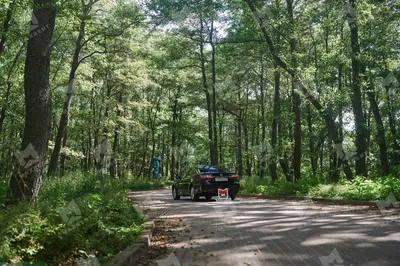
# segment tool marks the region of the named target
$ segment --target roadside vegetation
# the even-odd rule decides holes
[[[169,180],[165,178],[158,179],[149,181],[150,180],[140,180],[133,178],[129,178],[126,182],[128,188],[133,191],[138,190],[152,190],[168,188],[172,186],[173,181]]]
[[[386,200],[391,192],[395,198],[400,198],[400,182],[398,178],[392,175],[388,176],[370,179],[358,176],[351,180],[342,179],[338,182],[333,182],[328,180],[320,179],[313,177],[305,177],[298,181],[294,182],[289,182],[285,179],[280,179],[274,182],[268,178],[261,179],[258,176],[246,177],[241,180],[241,194],[276,196],[288,196],[311,197],[352,200],[369,201]]]
[[[35,262],[39,265],[76,265],[80,260],[89,261],[91,254],[95,256],[100,263],[108,260],[134,242],[141,232],[144,221],[140,212],[127,197],[128,190],[124,182],[104,176],[98,175],[77,173],[67,175],[61,178],[57,177],[44,179],[41,191],[35,203],[23,203],[5,208],[0,208],[0,261],[7,262]]]

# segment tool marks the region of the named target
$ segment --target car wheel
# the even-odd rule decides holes
[[[174,200],[179,200],[180,198],[179,194],[178,196],[178,191],[175,186],[172,188],[172,195]]]
[[[212,198],[212,196],[208,195],[204,197],[207,199],[205,200],[211,200]]]
[[[236,193],[230,193],[229,195],[232,201],[236,198]]]
[[[196,201],[200,198],[199,197],[195,192],[195,190],[193,186],[191,186],[190,191],[190,197],[192,201]]]

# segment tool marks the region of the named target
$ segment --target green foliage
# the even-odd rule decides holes
[[[133,179],[126,180],[127,186],[130,190],[144,190],[161,189],[166,188],[171,186],[173,182],[169,180],[162,178],[163,179],[158,179],[153,181],[149,181]]]
[[[392,192],[396,198],[400,198],[400,181],[396,178],[391,175],[382,178],[378,178],[374,180],[363,178],[365,177],[357,177],[352,181],[347,183],[348,188],[348,192],[344,192],[344,196],[349,199],[368,200],[383,200]]]
[[[0,257],[4,257],[10,260],[35,261],[43,261],[50,264],[65,263],[72,258],[82,257],[77,250],[82,250],[88,253],[94,253],[98,258],[103,260],[117,253],[132,243],[141,231],[143,222],[141,214],[137,212],[132,203],[127,196],[127,188],[123,182],[106,177],[87,174],[72,174],[59,178],[48,178],[43,183],[42,189],[36,203],[31,205],[23,204],[0,210]],[[66,213],[68,218],[73,217],[67,207],[73,208],[75,203],[79,212],[75,220],[64,221],[61,214]]]
[[[262,180],[258,177],[250,177],[244,178],[241,182],[241,193],[277,196],[302,196],[328,198],[333,198],[353,200],[361,200],[368,201],[385,200],[391,192],[396,198],[400,199],[400,180],[392,175],[391,175],[373,180],[362,177],[357,177],[353,180],[336,183],[331,183],[323,184],[314,178],[304,178],[297,182],[288,182],[282,179],[275,182],[273,182],[269,179],[264,179]]]
[[[256,194],[270,195],[283,196],[301,196],[307,194],[310,189],[318,183],[315,179],[309,178],[304,178],[297,182],[288,182],[284,179],[280,179],[275,182],[268,178],[261,179],[256,176],[248,177],[241,180],[241,190],[243,193]]]

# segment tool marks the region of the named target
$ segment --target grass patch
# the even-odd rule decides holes
[[[336,183],[324,183],[312,178],[305,178],[297,182],[288,182],[284,179],[273,182],[267,178],[261,179],[258,177],[246,177],[241,180],[241,192],[246,194],[280,196],[297,196],[316,197],[338,199],[357,200],[370,201],[385,200],[391,192],[396,198],[400,200],[400,180],[396,177],[390,175],[385,177],[373,179],[368,179],[361,177],[357,177],[350,181],[343,181]]]
[[[37,202],[29,205],[25,203],[15,206],[0,209],[0,258],[9,262],[35,262],[39,265],[76,265],[79,260],[93,261],[92,255],[102,263],[108,260],[134,242],[141,232],[143,224],[142,214],[138,212],[127,196],[128,189],[123,182],[104,176],[95,176],[87,174],[70,174],[61,178],[48,178],[44,180]]]

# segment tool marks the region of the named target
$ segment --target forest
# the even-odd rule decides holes
[[[311,184],[353,185],[358,192],[364,189],[368,196],[356,194],[352,198],[371,200],[384,199],[391,190],[400,198],[400,58],[400,1],[344,0],[172,0],[18,0],[0,0],[0,222],[11,226],[30,207],[38,217],[49,217],[45,210],[54,210],[81,196],[80,185],[89,191],[83,203],[107,202],[95,191],[96,184],[110,196],[107,208],[98,214],[106,214],[117,199],[112,196],[124,190],[125,183],[152,182],[152,161],[155,156],[161,159],[161,183],[184,174],[191,165],[224,165],[234,170],[256,193],[263,193],[259,186],[294,187],[294,192]],[[0,225],[7,237],[0,241],[0,257],[44,261],[68,261],[61,250],[50,255],[43,246],[51,240],[36,239],[37,247],[26,239],[14,239],[25,227],[22,222],[13,228]],[[9,248],[20,241],[33,250]],[[48,225],[59,219],[54,217],[42,222],[52,230],[58,230]],[[31,224],[31,234],[41,235],[41,231]],[[122,200],[126,209],[130,209],[128,201]],[[16,218],[8,222],[7,214]]]

